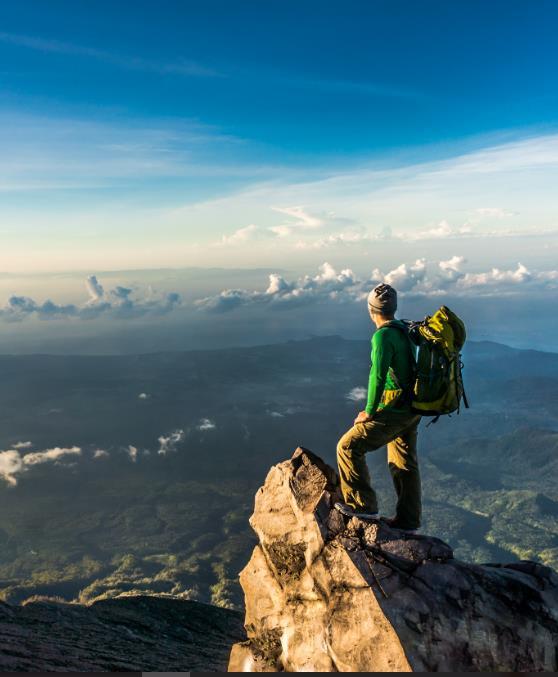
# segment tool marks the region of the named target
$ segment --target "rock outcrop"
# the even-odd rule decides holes
[[[243,637],[242,619],[240,613],[192,601],[152,596],[126,596],[94,602],[91,606],[47,600],[30,602],[23,605],[10,605],[0,602],[0,672],[24,671],[29,672],[81,671],[86,672],[113,671],[158,672],[225,671],[231,645]]]
[[[533,562],[475,565],[454,560],[451,548],[437,538],[410,534],[387,527],[385,523],[344,517],[332,507],[340,497],[336,473],[312,452],[299,447],[291,459],[273,467],[257,494],[251,524],[260,540],[239,578],[245,594],[247,641],[233,645],[229,665],[229,671],[508,671],[555,671],[558,667],[558,577],[551,569]]]

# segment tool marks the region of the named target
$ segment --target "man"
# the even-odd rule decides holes
[[[387,284],[379,284],[370,293],[367,300],[370,317],[377,327],[371,341],[372,349],[367,402],[365,409],[358,414],[352,427],[340,439],[337,446],[337,456],[341,488],[345,503],[337,503],[336,508],[346,515],[373,519],[378,517],[377,496],[371,485],[365,454],[387,444],[388,465],[397,495],[397,505],[395,518],[382,518],[393,527],[411,531],[418,530],[421,522],[421,487],[417,455],[417,428],[421,417],[411,410],[410,402],[414,378],[415,360],[413,347],[405,331],[396,326],[404,327],[404,323],[394,318],[397,307],[397,294],[395,289]]]

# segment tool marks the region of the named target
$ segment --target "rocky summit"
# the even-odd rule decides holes
[[[299,446],[291,459],[273,467],[257,494],[251,524],[260,541],[240,576],[246,603],[246,641],[233,645],[228,671],[506,671],[557,671],[558,663],[558,577],[552,569],[527,560],[511,564],[470,564],[454,559],[451,547],[435,537],[411,534],[388,527],[385,523],[342,516],[333,506],[341,498],[336,473],[315,454]]]
[[[89,606],[45,600],[32,601],[21,605],[10,605],[0,602],[0,672],[21,671],[43,672],[68,671],[98,672],[103,671],[121,672],[126,671],[146,672],[155,671],[181,672],[196,671],[225,671],[231,644],[243,636],[241,615],[236,612],[192,601],[154,596],[123,596],[96,602]]]

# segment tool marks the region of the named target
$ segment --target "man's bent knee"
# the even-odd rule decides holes
[[[352,429],[344,434],[339,440],[337,444],[337,456],[351,457],[355,455],[362,455],[361,444],[359,444],[360,440],[357,436],[355,436]]]

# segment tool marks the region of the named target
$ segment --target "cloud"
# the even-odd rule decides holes
[[[538,275],[534,275],[522,264],[518,263],[516,270],[501,270],[493,267],[490,271],[482,273],[468,273],[462,276],[457,284],[463,288],[470,289],[479,287],[496,286],[521,285],[538,279],[545,280],[554,279],[554,273],[558,271],[551,271],[550,277],[547,271],[542,278]]]
[[[93,453],[93,458],[95,459],[104,458],[109,456],[109,454],[106,450],[102,449],[98,448],[100,449],[95,449]]]
[[[283,238],[288,236],[299,230],[313,229],[320,228],[324,224],[323,220],[310,214],[301,206],[293,207],[272,207],[273,211],[289,216],[292,220],[286,223],[269,227],[269,230],[278,236]]]
[[[475,211],[476,214],[483,217],[489,217],[493,218],[500,219],[507,217],[516,216],[517,212],[508,211],[502,208],[486,207],[481,208],[477,208]]]
[[[343,269],[338,273],[330,263],[326,262],[319,267],[319,273],[314,276],[306,275],[295,282],[287,282],[284,277],[278,274],[270,274],[268,288],[263,292],[242,290],[238,289],[225,290],[216,295],[195,301],[196,307],[212,312],[226,312],[242,305],[257,304],[270,304],[276,307],[303,304],[321,298],[335,299],[350,293],[350,289],[356,285],[356,277],[351,269]]]
[[[173,432],[167,435],[162,435],[158,438],[159,448],[157,453],[160,455],[164,455],[170,452],[175,451],[178,444],[184,440],[185,436],[184,430],[178,429]]]
[[[31,447],[33,442],[29,441],[19,441],[13,445],[13,449],[26,449]]]
[[[465,272],[466,259],[461,256],[455,255],[448,259],[430,262],[422,257],[411,264],[403,263],[385,273],[376,267],[368,278],[358,278],[351,269],[344,269],[339,272],[330,264],[326,262],[320,266],[318,274],[313,276],[305,275],[291,282],[278,274],[270,274],[268,288],[264,291],[237,289],[226,289],[215,295],[196,300],[193,304],[200,310],[223,313],[243,306],[258,305],[267,306],[273,309],[286,308],[296,305],[328,301],[341,302],[362,302],[372,287],[381,282],[393,285],[401,295],[418,295],[435,296],[451,294],[465,296],[479,290],[488,295],[498,292],[520,291],[535,287],[543,291],[556,289],[558,285],[558,270],[531,272],[519,262],[516,269],[506,270],[495,268],[485,272]]]
[[[132,289],[118,286],[106,292],[94,274],[86,278],[85,285],[90,298],[81,307],[74,304],[59,305],[50,300],[40,303],[28,297],[20,296],[11,296],[6,304],[0,308],[0,319],[13,322],[24,320],[29,317],[34,316],[42,320],[48,320],[68,318],[93,319],[102,316],[112,317],[120,319],[136,318],[146,315],[162,315],[170,312],[180,305],[182,299],[178,293],[172,292],[158,296],[151,293],[142,298],[134,299]]]
[[[0,477],[6,481],[10,485],[14,487],[17,483],[16,475],[20,473],[23,469],[22,457],[17,450],[0,451]]]
[[[277,233],[273,232],[273,228],[261,228],[254,224],[248,224],[250,225],[238,229],[230,235],[223,235],[220,240],[213,243],[213,246],[218,247],[226,247],[237,246],[249,243],[250,242],[274,239],[277,235]]]
[[[410,241],[417,240],[442,239],[452,238],[472,235],[471,226],[467,223],[460,226],[451,226],[447,220],[441,220],[438,225],[428,229],[415,232],[404,233],[398,236],[401,239]]]
[[[22,454],[19,449],[13,449],[0,451],[0,477],[6,481],[11,487],[17,485],[17,476],[25,471],[30,467],[50,462],[57,463],[69,456],[77,456],[81,455],[81,447],[74,446],[66,448],[57,447],[51,448],[41,451]]]
[[[354,388],[346,395],[346,399],[356,402],[362,401],[366,399],[367,395],[367,388],[358,386]]]
[[[297,206],[293,207],[272,207],[273,210],[291,217],[295,220],[286,224],[292,227],[309,228],[317,228],[323,225],[323,221],[317,217],[310,214],[301,206]]]
[[[76,446],[69,448],[64,448],[56,447],[42,451],[29,453],[22,457],[24,465],[35,465],[45,463],[51,461],[56,461],[68,455],[81,455],[81,448]]]
[[[94,304],[99,303],[103,299],[104,295],[104,290],[102,286],[98,281],[96,275],[92,275],[87,278],[85,284],[86,288],[90,296],[89,304]]]
[[[128,56],[104,50],[66,42],[19,34],[0,32],[0,41],[12,45],[45,53],[64,54],[93,59],[129,70],[139,70],[147,73],[168,74],[174,74],[191,77],[223,77],[223,75],[214,69],[202,65],[192,60],[183,59],[173,62],[160,62],[132,56]]]
[[[128,445],[126,449],[127,452],[131,460],[134,464],[137,460],[138,454],[138,449],[136,446],[132,445]]]
[[[202,418],[200,422],[196,428],[200,431],[205,431],[212,430],[216,428],[216,424],[214,422],[207,418]]]
[[[298,249],[320,249],[328,247],[343,245],[354,245],[366,242],[376,241],[381,238],[378,236],[372,236],[353,229],[341,232],[331,234],[313,241],[303,240],[296,241],[295,247]]]
[[[301,230],[318,228],[323,225],[323,221],[317,217],[310,214],[301,207],[270,207],[273,211],[290,216],[292,220],[282,224],[270,226],[263,228],[252,223],[236,230],[230,235],[223,235],[219,241],[213,243],[213,246],[220,247],[228,247],[240,245],[255,241],[272,240],[276,238],[287,238],[295,232]]]
[[[443,260],[439,261],[438,266],[440,270],[441,276],[445,281],[453,282],[464,276],[463,267],[466,262],[465,257],[455,255],[447,260]]]
[[[138,395],[138,399],[145,400],[149,399],[150,398],[150,394],[143,392]]]

